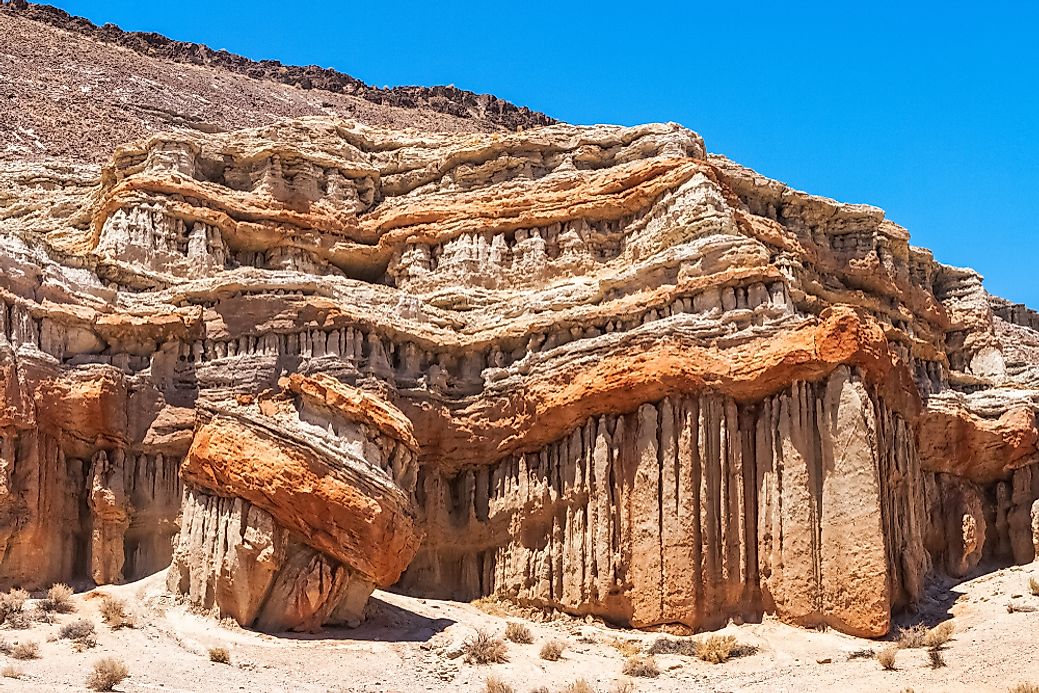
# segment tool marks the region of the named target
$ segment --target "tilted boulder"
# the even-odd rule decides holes
[[[314,630],[325,624],[358,624],[372,589],[393,585],[416,552],[421,536],[415,525],[412,497],[416,467],[416,444],[408,421],[388,403],[322,376],[311,379],[295,376],[285,380],[283,393],[199,405],[200,425],[180,471],[186,488],[181,530],[168,577],[169,588],[185,594],[192,603],[262,630]]]

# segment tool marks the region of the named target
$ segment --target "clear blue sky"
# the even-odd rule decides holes
[[[931,248],[941,262],[978,268],[992,292],[1039,306],[1039,2],[875,2],[598,2],[346,2],[55,0],[57,6],[100,23],[113,22],[129,30],[148,30],[261,59],[330,66],[377,85],[446,84],[496,95],[573,123],[679,122],[703,135],[709,148],[797,188],[847,201],[875,204],[911,231],[914,244]]]

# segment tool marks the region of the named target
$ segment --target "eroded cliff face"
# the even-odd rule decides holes
[[[0,577],[14,585],[80,577],[102,582],[129,579],[172,563],[167,584],[197,605],[267,630],[356,622],[374,585],[464,599],[486,595],[641,626],[678,622],[698,629],[772,613],[790,622],[876,636],[888,631],[891,613],[918,598],[929,570],[963,575],[984,560],[1024,562],[1035,558],[1039,344],[1035,313],[988,296],[975,273],[940,265],[877,209],[809,196],[707,153],[698,135],[672,124],[627,128],[554,125],[518,133],[459,135],[380,130],[343,120],[305,119],[231,134],[159,136],[118,149],[103,170],[59,164],[3,167],[0,340],[0,423],[3,457]]]

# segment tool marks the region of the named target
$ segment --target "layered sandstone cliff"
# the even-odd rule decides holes
[[[875,636],[888,632],[892,612],[915,602],[932,570],[961,575],[986,562],[1033,561],[1039,497],[1039,333],[1035,313],[989,296],[975,273],[941,265],[878,209],[803,194],[707,152],[699,136],[674,124],[629,127],[552,125],[516,133],[458,134],[376,129],[353,121],[309,117],[229,134],[169,133],[120,147],[101,170],[79,165],[3,165],[1,194],[0,433],[2,447],[0,576],[5,584],[36,586],[57,579],[127,580],[167,567],[169,587],[198,605],[262,629],[309,628],[356,621],[373,586],[390,585],[413,594],[469,599],[485,595],[645,627],[673,622],[701,629],[772,613],[789,622]]]

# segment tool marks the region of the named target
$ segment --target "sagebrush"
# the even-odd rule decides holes
[[[480,629],[475,635],[464,643],[462,649],[466,662],[476,664],[502,663],[508,661],[506,644],[504,640]]]
[[[129,676],[129,670],[122,661],[112,657],[106,657],[95,662],[93,669],[87,679],[86,683],[87,687],[95,691],[112,691],[114,687],[124,680]]]

